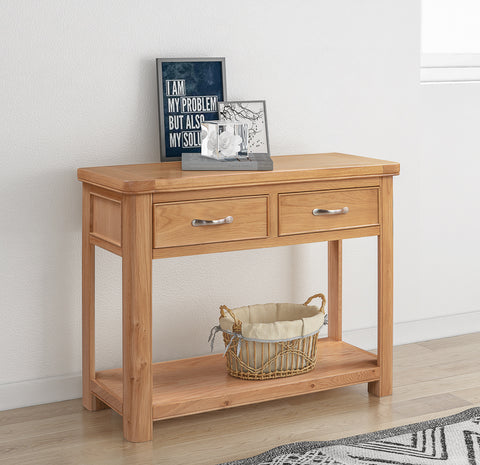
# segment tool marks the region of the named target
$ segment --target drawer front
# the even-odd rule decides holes
[[[268,236],[268,222],[267,218],[268,206],[268,196],[262,196],[196,201],[162,203],[154,204],[153,227],[153,247],[158,248],[201,244],[259,238]],[[210,221],[221,220],[231,216],[233,221],[210,225],[212,224],[194,226],[191,221],[195,220]]]
[[[288,235],[367,226],[378,224],[378,188],[364,188],[360,189],[350,189],[330,191],[283,194],[279,194],[279,235]],[[319,216],[312,214],[315,209],[327,210],[331,212],[318,212]]]

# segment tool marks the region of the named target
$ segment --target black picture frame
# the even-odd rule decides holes
[[[201,121],[218,120],[218,102],[226,100],[225,58],[221,57],[212,58],[208,57],[200,57],[196,58],[156,58],[160,145],[160,158],[162,162],[181,160],[181,152],[200,152]]]

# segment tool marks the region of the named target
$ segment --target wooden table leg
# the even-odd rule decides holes
[[[91,392],[90,383],[95,377],[95,246],[91,244],[89,239],[91,215],[90,186],[83,183],[82,204],[82,378],[83,404],[86,409],[93,411],[106,408],[106,405],[95,397]]]
[[[393,370],[393,212],[393,188],[392,177],[382,177],[380,187],[380,234],[378,238],[378,329],[377,359],[380,370],[380,380],[369,384],[369,392],[377,396],[387,396],[392,394]]]
[[[341,341],[342,339],[342,240],[328,241],[328,337],[334,340]]]
[[[145,195],[124,195],[122,202],[122,268],[123,290],[123,429],[125,439],[134,442],[143,442],[152,440],[153,433],[152,402],[153,381],[152,374],[152,203],[151,194]]]

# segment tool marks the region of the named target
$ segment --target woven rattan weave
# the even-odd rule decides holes
[[[235,315],[234,311],[223,305],[220,308],[221,317],[225,317],[225,309],[234,320],[233,333],[223,331],[223,337],[226,349],[225,357],[228,372],[231,376],[251,380],[262,380],[292,376],[308,372],[314,369],[316,363],[318,332],[287,340],[269,341],[262,341],[241,337],[242,323]],[[321,298],[323,302],[319,312],[325,313],[326,300],[324,294],[314,294],[303,305],[307,305],[315,298]]]

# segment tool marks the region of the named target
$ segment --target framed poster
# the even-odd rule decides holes
[[[218,119],[218,102],[226,100],[225,58],[156,58],[158,99],[161,162],[181,160],[181,153],[200,152],[201,142],[201,125],[202,121]]]
[[[238,122],[246,122],[248,125],[248,153],[265,153],[270,154],[267,123],[266,108],[265,100],[258,100],[256,101],[241,101],[219,102],[219,120]]]

